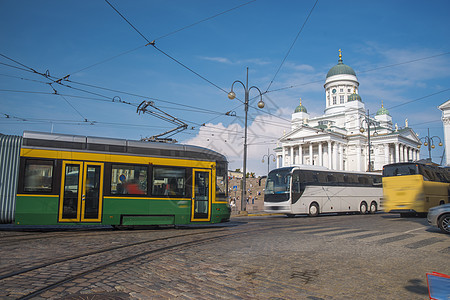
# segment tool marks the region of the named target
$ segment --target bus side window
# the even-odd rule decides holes
[[[313,182],[315,183],[319,183],[320,182],[319,179],[319,175],[318,177],[319,174],[315,172],[314,171],[312,178],[313,176]]]
[[[342,174],[335,174],[336,178],[336,181],[340,183],[344,183],[345,182],[344,177],[344,175]]]
[[[382,180],[381,177],[377,176],[372,176],[373,184],[375,186],[380,186],[382,184]]]
[[[359,175],[358,177],[358,181],[360,185],[368,185],[369,183],[369,181],[367,177],[363,175]]]
[[[304,182],[306,183],[310,183],[308,184],[314,183],[313,174],[313,172],[311,171],[305,171],[303,172],[304,178]]]
[[[333,183],[337,181],[334,175],[335,174],[328,174],[327,177],[327,181],[331,183]]]
[[[294,173],[292,179],[292,192],[295,193],[300,193],[300,180],[299,175],[298,173]]]

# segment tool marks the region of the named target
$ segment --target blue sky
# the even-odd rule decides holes
[[[289,130],[291,115],[301,98],[312,117],[322,115],[325,108],[325,93],[323,87],[327,71],[338,62],[338,50],[342,49],[344,63],[354,68],[360,83],[359,93],[369,112],[375,113],[383,103],[400,127],[404,126],[406,117],[413,129],[423,138],[430,128],[430,135],[444,138],[440,112],[436,107],[450,98],[450,40],[449,1],[333,1],[329,0],[281,1],[166,1],[109,1],[143,36],[135,30],[105,1],[12,1],[0,0],[0,133],[20,135],[26,130],[133,139],[160,134],[177,126],[147,114],[136,114],[137,105],[145,100],[154,101],[155,106],[188,124],[188,129],[173,136],[179,142],[205,146],[226,154],[232,170],[242,167],[244,106],[237,100],[229,100],[226,93],[235,79],[245,82],[247,66],[249,70],[249,85],[257,86],[264,94],[265,109],[256,109],[257,92],[252,89],[249,116],[249,157],[247,169],[261,175],[266,174],[267,164],[260,162],[264,154],[271,153],[284,130]],[[432,151],[434,161],[439,162],[444,147]],[[244,99],[244,90],[236,84],[235,89],[238,98]],[[71,75],[59,84],[54,80]],[[422,147],[421,158],[429,156]],[[156,48],[146,43],[155,40]]]

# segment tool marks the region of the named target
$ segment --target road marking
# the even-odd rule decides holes
[[[404,232],[406,234],[411,232],[420,230],[428,228],[429,227],[422,227],[418,228]]]

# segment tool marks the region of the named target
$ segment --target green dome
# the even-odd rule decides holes
[[[302,105],[301,99],[300,97],[300,102],[299,106],[297,106],[294,112],[295,113],[302,112],[307,113],[307,111],[306,107]]]
[[[376,115],[389,115],[389,111],[385,108],[384,109],[383,103],[381,107],[377,112]]]
[[[342,57],[341,50],[338,51],[340,52],[339,57],[338,64],[332,67],[328,72],[326,78],[336,75],[347,74],[356,76],[356,74],[354,70],[349,66],[343,63]]]
[[[359,95],[358,93],[357,95],[355,91],[354,93],[348,96],[348,102],[353,101],[358,101],[362,102],[362,100],[360,96]]]

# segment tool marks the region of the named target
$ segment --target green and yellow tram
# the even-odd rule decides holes
[[[13,216],[2,215],[3,223],[8,221],[23,225],[91,224],[114,225],[179,225],[197,223],[216,223],[228,221],[230,216],[230,208],[227,202],[227,162],[226,157],[212,150],[195,146],[67,135],[32,132],[24,132],[20,147],[20,157],[17,169],[17,193],[12,201],[2,196],[2,207],[13,209]],[[12,146],[1,146],[11,151]],[[1,159],[15,160],[11,157]]]

